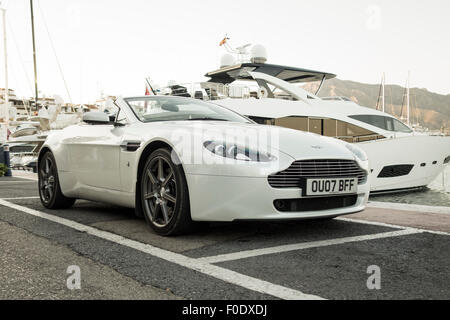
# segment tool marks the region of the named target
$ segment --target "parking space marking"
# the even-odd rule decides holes
[[[336,245],[348,243],[395,237],[413,234],[421,233],[420,231],[412,230],[406,229],[408,230],[402,230],[382,233],[369,235],[349,237],[337,239],[324,240],[318,241],[301,243],[278,246],[260,249],[255,249],[220,255],[200,258],[199,260],[209,263],[217,263],[237,260],[259,256],[300,250],[314,248]]]
[[[37,174],[28,173],[19,171],[13,171],[13,176],[19,178],[25,179],[27,180],[38,181],[38,179]]]
[[[362,224],[372,225],[384,227],[396,228],[406,230],[411,230],[416,231],[420,233],[424,232],[433,234],[450,236],[450,233],[440,231],[436,231],[424,229],[410,227],[404,226],[385,223],[372,221],[348,218],[336,218],[336,220],[340,220],[340,221],[357,223]]]
[[[40,199],[40,197],[36,196],[32,197],[23,197],[7,198],[1,198],[1,200],[9,201],[22,200],[31,200]]]
[[[367,207],[371,208],[390,209],[396,210],[411,211],[425,213],[431,213],[450,214],[450,207],[436,206],[431,206],[411,204],[398,203],[384,202],[375,202],[370,201],[367,206]]]
[[[119,235],[104,231],[85,225],[73,221],[48,214],[0,199],[0,205],[37,217],[51,221],[79,231],[137,250],[167,261],[221,280],[225,282],[257,292],[278,298],[288,300],[319,300],[324,299],[318,296],[308,294],[252,277],[202,261],[198,259],[190,258],[186,256],[159,248],[123,237]]]
[[[8,184],[6,185],[13,184],[28,184],[33,183],[36,181],[32,181],[28,180],[29,181],[0,181],[0,184]]]

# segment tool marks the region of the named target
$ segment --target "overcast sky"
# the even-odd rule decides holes
[[[97,100],[101,89],[107,94],[124,95],[143,95],[145,90],[144,79],[147,75],[155,82],[165,86],[170,79],[182,82],[205,80],[202,75],[219,67],[220,58],[226,52],[218,45],[226,33],[231,37],[231,44],[236,46],[248,43],[261,44],[267,48],[270,63],[288,65],[335,73],[341,79],[379,84],[382,72],[386,72],[387,82],[404,85],[410,69],[411,85],[444,94],[450,94],[448,75],[450,71],[450,0],[407,1],[347,0],[316,0],[312,1],[290,0],[265,1],[241,0],[237,1],[191,0],[154,1],[150,0],[34,0],[35,10],[39,89],[47,96],[58,94],[68,100],[44,23],[43,14],[64,72],[73,101],[86,103]],[[10,74],[10,85],[19,95],[32,96],[33,71],[29,0],[2,0],[7,10],[7,22]],[[3,44],[1,40],[1,63],[0,86],[4,87]]]

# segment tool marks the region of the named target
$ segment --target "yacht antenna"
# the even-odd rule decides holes
[[[231,47],[231,46],[228,42],[230,39],[227,34],[220,44],[220,46],[224,46],[228,53],[232,54],[237,55],[239,62],[246,62],[246,60],[248,60],[249,53],[247,49],[251,46],[251,44],[247,44],[236,48],[235,49]]]
[[[4,96],[5,100],[6,116],[5,122],[6,128],[6,132],[8,132],[9,123],[9,97],[8,76],[8,67],[7,42],[6,21],[6,9],[2,7],[0,9],[2,12],[3,21],[4,43],[4,48],[5,70],[5,92]],[[7,134],[7,139],[8,137],[8,133]],[[0,1],[0,5],[1,7],[1,3]]]
[[[30,0],[31,18],[32,35],[33,53],[34,68],[35,84],[35,103],[36,111],[38,108],[38,91],[37,72],[36,53],[35,35],[34,18],[33,4],[33,0]]]

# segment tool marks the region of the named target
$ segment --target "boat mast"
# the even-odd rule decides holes
[[[410,71],[408,71],[407,88],[407,107],[407,121],[408,127],[410,124]]]
[[[385,112],[385,73],[383,73],[382,84],[382,112]]]
[[[35,83],[35,103],[36,111],[38,108],[38,92],[37,73],[36,53],[35,36],[34,18],[33,5],[33,0],[30,0],[31,18],[32,32],[33,52],[34,69]]]
[[[2,12],[3,23],[4,41],[4,51],[5,73],[5,92],[4,96],[5,100],[6,116],[5,123],[6,127],[6,130],[8,130],[9,124],[9,95],[8,74],[8,65],[7,46],[7,42],[6,21],[6,9],[2,7],[0,9]]]

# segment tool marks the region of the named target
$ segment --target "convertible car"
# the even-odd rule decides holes
[[[334,139],[284,128],[259,125],[228,109],[198,100],[178,97],[156,96],[154,97],[118,98],[107,112],[90,112],[85,114],[82,123],[50,134],[40,152],[38,160],[39,192],[42,204],[49,209],[70,208],[78,198],[134,208],[137,216],[144,217],[156,233],[167,236],[188,232],[201,222],[251,220],[327,219],[362,211],[366,205],[369,191],[368,160],[364,152],[356,146]]]

